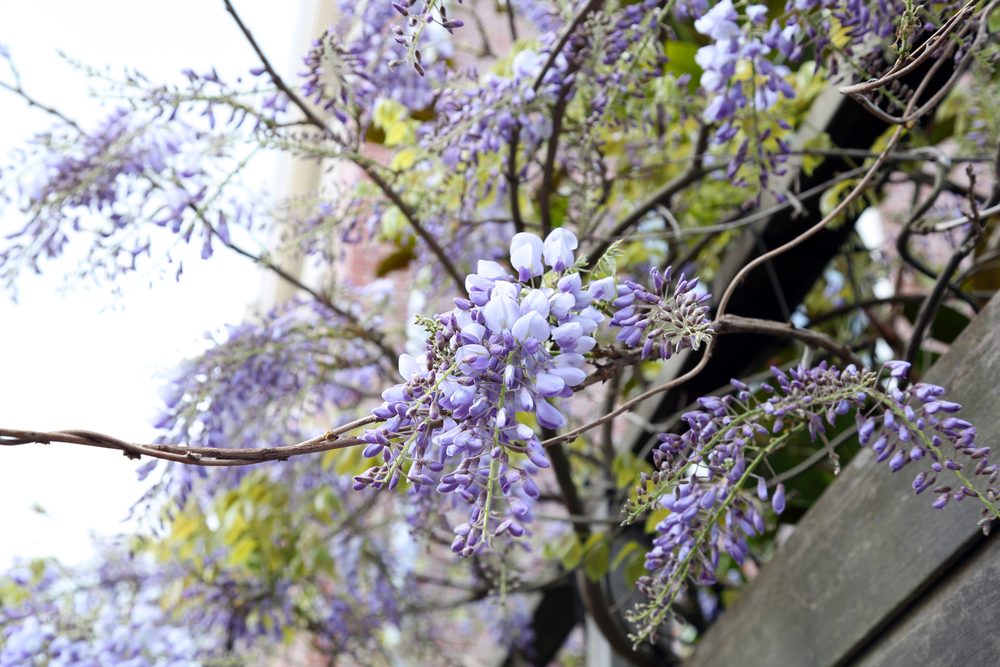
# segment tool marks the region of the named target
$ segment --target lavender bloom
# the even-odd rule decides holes
[[[740,109],[749,105],[756,112],[767,110],[777,104],[779,92],[789,99],[795,96],[794,89],[783,79],[790,74],[790,69],[782,65],[775,65],[765,58],[775,47],[790,57],[792,51],[785,52],[784,44],[789,43],[785,33],[775,33],[777,22],[773,22],[771,31],[762,42],[752,35],[752,26],[766,21],[766,7],[757,4],[746,9],[749,21],[744,32],[736,22],[738,15],[729,0],[723,0],[695,23],[695,29],[713,39],[715,43],[700,48],[696,54],[696,61],[703,70],[701,85],[708,91],[716,94],[710,100],[705,113],[706,119],[712,122],[720,122],[731,117]],[[756,76],[761,80],[753,82],[753,99],[748,102],[744,81],[731,81],[741,60],[751,64]],[[726,137],[724,132],[716,134],[717,143],[724,141]],[[790,25],[792,37],[798,28]]]
[[[543,244],[543,255],[545,263],[555,271],[560,272],[572,266],[574,259],[573,251],[577,248],[578,242],[575,235],[570,231],[563,228],[557,228],[550,233]]]
[[[699,398],[700,410],[682,415],[689,429],[681,435],[666,433],[659,436],[662,443],[653,453],[657,471],[637,487],[638,501],[626,503],[627,523],[635,520],[645,510],[659,506],[672,511],[657,527],[659,535],[653,540],[656,547],[647,557],[646,568],[652,573],[638,582],[652,602],[636,607],[628,616],[640,628],[634,642],[653,635],[689,576],[702,585],[714,582],[721,546],[740,564],[749,552],[746,539],[765,532],[762,510],[744,489],[765,456],[786,442],[792,431],[807,429],[814,438],[824,431],[824,419],[833,423],[843,402],[855,407],[864,406],[865,394],[874,385],[876,374],[851,368],[841,372],[824,364],[812,369],[798,368],[786,373],[772,368],[780,389],[764,402],[759,402],[742,382],[733,381],[737,396]],[[775,514],[785,510],[784,488],[779,485],[771,499]],[[767,499],[766,484],[759,478],[757,493],[761,500]],[[757,445],[757,439],[772,433],[776,436],[766,445]]]
[[[365,126],[369,123],[377,100],[381,97],[388,97],[414,111],[421,111],[431,106],[435,97],[434,88],[442,84],[445,77],[444,60],[452,55],[454,50],[447,33],[431,30],[425,31],[426,40],[417,70],[392,66],[393,62],[407,59],[410,50],[409,37],[393,22],[398,19],[397,9],[389,2],[356,3],[338,2],[339,21],[313,42],[309,52],[303,59],[306,68],[299,73],[305,80],[301,88],[303,94],[332,114],[342,123],[348,123],[358,114]]]
[[[518,279],[522,282],[526,282],[532,278],[543,274],[542,258],[544,250],[544,245],[539,237],[530,233],[523,232],[515,234],[511,242],[511,264],[518,272]]]
[[[928,459],[930,470],[918,472],[912,485],[915,493],[919,494],[936,485],[938,474],[947,470],[958,479],[961,488],[950,495],[952,486],[941,486],[933,490],[940,496],[932,506],[943,510],[950,498],[959,501],[965,496],[977,497],[982,503],[985,521],[980,524],[988,532],[990,516],[998,516],[995,502],[998,494],[994,486],[1000,474],[1000,466],[988,462],[991,447],[980,447],[975,444],[976,429],[972,424],[953,415],[960,411],[962,405],[942,399],[944,388],[920,382],[904,391],[894,387],[887,395],[879,392],[874,395],[885,409],[878,432],[877,419],[864,419],[859,430],[862,444],[867,444],[878,435],[873,447],[879,462],[888,462],[894,473],[913,462]],[[901,361],[890,361],[883,365],[892,378],[904,379],[911,364]],[[975,478],[985,479],[985,491],[976,487]]]
[[[579,274],[550,274],[557,287],[533,288],[510,275],[496,262],[480,261],[478,272],[467,277],[468,300],[456,300],[457,308],[425,322],[429,332],[425,355],[417,360],[403,354],[399,369],[407,381],[383,392],[384,403],[372,412],[386,423],[366,433],[365,457],[381,456],[384,462],[355,477],[355,487],[393,488],[404,478],[403,462],[412,462],[405,477],[414,485],[458,496],[472,506],[468,523],[457,526],[453,550],[465,557],[502,534],[523,535],[526,510],[522,497],[537,498],[540,493],[530,474],[549,464],[533,429],[517,420],[518,413],[532,413],[543,428],[558,429],[567,421],[551,400],[573,396],[573,387],[585,379],[583,354],[596,344],[591,335],[602,318],[590,305],[593,296],[584,289]],[[540,249],[549,248],[551,265],[573,265],[574,236],[557,228],[544,242],[530,234],[519,234],[511,244],[511,258],[521,275],[531,274]],[[499,505],[502,498],[508,507],[504,513]]]
[[[682,273],[670,296],[671,272],[669,268],[662,277],[658,269],[652,268],[649,275],[653,286],[652,292],[631,280],[618,287],[618,298],[611,304],[619,308],[611,320],[611,326],[623,327],[616,337],[628,346],[634,346],[644,339],[642,357],[646,357],[652,350],[654,345],[658,344],[660,357],[665,360],[685,348],[698,349],[701,344],[711,340],[712,332],[707,303],[711,297],[707,292],[699,295],[694,291],[698,284],[698,279],[686,280]]]
[[[735,23],[739,16],[735,10],[731,0],[722,0],[713,7],[703,16],[694,22],[694,26],[697,31],[712,38],[716,41],[733,39],[739,37],[741,33],[739,26]]]
[[[683,414],[689,429],[681,435],[666,433],[659,436],[662,443],[653,453],[657,471],[637,487],[638,501],[626,503],[627,524],[649,509],[662,507],[672,511],[657,527],[654,550],[647,555],[647,569],[653,573],[640,581],[640,587],[652,600],[630,612],[630,618],[640,626],[635,642],[654,634],[688,575],[700,583],[712,583],[720,543],[739,564],[746,554],[745,539],[765,531],[760,511],[744,490],[757,465],[769,454],[782,446],[794,432],[807,431],[813,440],[825,436],[826,426],[835,424],[837,419],[855,409],[861,444],[868,444],[876,434],[876,420],[860,414],[870,395],[884,408],[881,436],[872,447],[896,471],[913,461],[929,458],[931,471],[920,471],[912,485],[917,494],[937,484],[937,475],[946,469],[959,478],[960,487],[941,486],[934,489],[939,496],[932,506],[942,510],[950,499],[960,502],[965,496],[978,497],[984,504],[982,525],[987,531],[992,517],[1000,516],[995,504],[997,489],[978,490],[962,471],[975,461],[973,476],[988,477],[990,486],[996,482],[999,466],[987,464],[988,449],[975,446],[975,427],[956,417],[937,418],[958,411],[959,405],[941,400],[944,390],[934,385],[919,384],[904,392],[894,388],[888,393],[881,391],[878,373],[849,366],[842,372],[823,363],[813,369],[792,368],[787,373],[772,367],[777,386],[762,385],[771,396],[760,402],[743,383],[733,380],[736,396],[699,398],[701,410]],[[778,483],[770,500],[775,514],[781,514],[786,507],[785,487]],[[891,361],[886,366],[894,376],[904,377],[909,364]],[[970,463],[961,463],[945,449],[945,442],[967,457]],[[762,502],[768,498],[765,480],[758,478],[757,495]],[[907,404],[912,398],[923,404],[917,409]],[[759,437],[770,437],[768,444],[759,444]]]

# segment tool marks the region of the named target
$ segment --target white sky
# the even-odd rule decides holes
[[[43,277],[24,276],[17,306],[0,292],[0,426],[36,430],[78,428],[104,432],[129,441],[147,442],[155,435],[148,422],[158,404],[156,376],[204,345],[202,333],[242,319],[247,305],[258,295],[260,279],[252,264],[218,248],[210,262],[200,261],[196,238],[181,281],[135,285],[113,311],[110,293],[87,284],[61,297],[57,290],[73,261],[50,262]],[[0,42],[9,48],[29,94],[64,111],[87,128],[110,110],[86,95],[90,82],[56,55],[57,48],[86,64],[120,73],[124,66],[136,67],[153,81],[177,81],[183,67],[206,73],[213,65],[226,80],[259,64],[221,1],[179,0],[166,4],[116,0],[22,2],[0,1]],[[0,570],[6,569],[15,557],[55,556],[71,564],[91,555],[90,532],[112,535],[128,529],[120,522],[143,489],[133,473],[138,464],[115,452],[59,444],[0,448]],[[276,66],[293,72],[300,3],[234,0],[235,6]],[[0,89],[0,156],[51,124],[50,117]],[[273,191],[277,167],[272,159],[260,162],[245,180]],[[14,209],[0,210],[0,237],[20,227],[23,221]],[[5,63],[1,64],[0,79],[11,82]],[[31,510],[35,503],[47,510],[45,516]]]

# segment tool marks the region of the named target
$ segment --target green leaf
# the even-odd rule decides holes
[[[586,552],[583,559],[584,571],[589,579],[595,582],[608,573],[610,554],[610,545],[603,539],[603,535],[597,535],[599,541],[590,547]]]
[[[257,549],[258,545],[256,540],[249,537],[245,537],[238,541],[234,546],[227,559],[230,565],[236,566],[241,565],[247,562],[251,556]]]
[[[629,588],[634,588],[639,578],[647,574],[645,567],[645,554],[642,552],[636,552],[631,556],[626,564],[625,571],[625,575],[626,583]]]
[[[670,60],[664,66],[664,70],[674,73],[676,77],[686,74],[691,75],[691,80],[687,87],[690,94],[697,89],[702,70],[695,61],[695,55],[699,48],[698,43],[668,40],[664,44],[664,53]]]
[[[625,254],[625,249],[622,248],[623,240],[619,239],[612,244],[597,263],[594,276],[614,276],[617,272],[617,259]]]
[[[858,179],[849,179],[836,184],[829,188],[821,195],[820,202],[820,211],[824,217],[830,215],[842,201],[848,197],[859,181]],[[842,225],[845,219],[844,212],[850,213],[855,208],[865,205],[863,199],[860,197],[846,207],[844,211],[828,224],[830,229],[835,229]]]
[[[655,526],[663,520],[671,511],[664,508],[661,508],[652,512],[647,516],[644,528],[646,533],[651,535],[655,530]]]
[[[636,540],[629,540],[621,549],[611,564],[611,569],[617,569],[628,556],[636,550],[641,548],[641,546]]]
[[[648,462],[637,458],[633,452],[626,450],[616,456],[612,463],[612,471],[616,477],[616,484],[619,489],[625,488],[633,484],[637,481],[640,472],[652,473],[652,468]]]
[[[569,198],[555,194],[550,199],[550,218],[553,227],[562,227],[568,208]]]
[[[563,555],[560,560],[563,569],[568,571],[573,570],[579,565],[584,553],[584,550],[579,541],[574,541],[570,548]]]

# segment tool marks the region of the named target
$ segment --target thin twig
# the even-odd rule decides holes
[[[792,207],[791,201],[786,201],[756,212],[750,215],[719,224],[701,227],[684,228],[680,231],[682,236],[719,233],[736,229],[769,217]],[[835,184],[852,178],[867,171],[867,167],[859,167],[842,173],[831,179],[799,194],[798,198],[800,202],[804,202],[823,193]],[[627,235],[609,235],[597,237],[603,240],[609,246],[615,239],[634,240],[663,237],[668,238],[676,238],[673,230]]]
[[[937,147],[925,147],[917,150],[935,155],[936,170],[931,193],[917,206],[913,210],[901,229],[896,242],[896,249],[902,259],[908,264],[920,272],[934,280],[938,278],[937,274],[924,263],[912,255],[909,248],[909,240],[917,223],[933,205],[943,190],[947,179],[947,175],[952,163],[943,151]],[[948,287],[958,296],[978,312],[978,304],[969,296],[962,291],[958,284],[949,282]],[[914,200],[918,194],[921,185],[914,183]],[[969,196],[972,196],[973,189],[969,188]]]
[[[918,47],[913,54],[910,54],[911,61],[905,67],[899,67],[902,57],[890,73],[878,79],[839,88],[841,94],[851,96],[874,91],[906,75],[915,69],[929,57],[933,54],[936,49],[955,29],[958,25],[973,13],[976,0],[971,0],[954,15],[925,42]]]
[[[1,87],[19,96],[26,101],[29,106],[37,107],[45,112],[58,118],[78,131],[79,133],[84,134],[83,130],[79,126],[75,121],[66,116],[61,112],[38,101],[26,93],[20,85],[12,86],[0,80],[0,87]]]
[[[970,215],[972,226],[962,243],[954,250],[946,265],[942,270],[931,292],[924,301],[918,313],[914,326],[913,332],[904,352],[904,360],[912,364],[921,346],[926,332],[936,314],[952,276],[965,256],[974,250],[983,232],[979,220],[978,205],[972,193],[975,180],[971,165],[969,165],[968,172],[970,179],[970,195],[969,199],[972,211]]]
[[[612,229],[600,244],[589,255],[590,259],[588,268],[592,269],[611,245],[614,239],[639,222],[650,211],[661,205],[669,205],[670,200],[675,194],[709,174],[728,165],[724,163],[705,168],[699,158],[704,155],[708,134],[707,126],[701,125],[693,152],[695,158],[683,172],[660,187],[619,222]]]

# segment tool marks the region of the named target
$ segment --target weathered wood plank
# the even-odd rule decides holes
[[[962,563],[940,580],[884,632],[851,663],[852,667],[911,667],[915,665],[931,665],[973,667],[995,667],[1000,664],[1000,583],[1000,531],[980,543]]]
[[[981,507],[974,502],[952,503],[943,512],[932,509],[928,495],[914,496],[910,485],[917,468],[892,474],[886,464],[876,465],[874,453],[865,447],[803,518],[801,525],[732,608],[708,632],[688,665],[697,666],[823,667],[844,664],[982,536],[976,525]],[[994,298],[925,378],[947,388],[949,398],[964,405],[962,416],[977,425],[979,442],[993,444],[1000,440],[1000,297]]]

